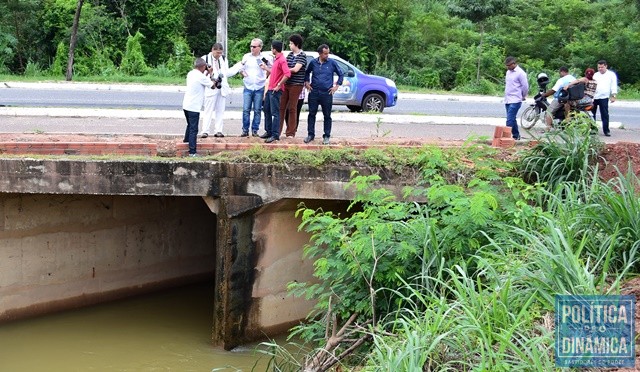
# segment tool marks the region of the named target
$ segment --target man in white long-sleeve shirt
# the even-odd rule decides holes
[[[207,65],[204,59],[200,58],[195,60],[194,69],[189,72],[186,79],[187,86],[183,100],[183,109],[187,123],[185,134],[183,142],[189,142],[189,156],[196,157],[196,147],[198,127],[200,112],[204,100],[205,90],[209,90],[214,84],[209,77],[204,74],[205,70],[207,69]]]
[[[617,75],[612,71],[608,70],[608,66],[606,60],[600,60],[598,63],[598,72],[594,74],[593,79],[597,81],[597,86],[594,98],[592,112],[595,121],[598,108],[600,108],[600,113],[604,135],[608,137],[610,136],[609,122],[609,112],[608,108],[609,100],[612,104],[616,99],[618,91]]]
[[[214,137],[224,137],[223,130],[223,119],[226,103],[226,98],[229,94],[230,90],[228,79],[231,75],[229,71],[228,61],[223,54],[224,49],[221,43],[215,43],[212,47],[211,52],[202,57],[208,65],[208,73],[212,80],[217,80],[220,75],[221,77],[219,88],[206,91],[205,97],[201,135],[202,138],[207,138],[209,135],[211,123],[214,122]]]

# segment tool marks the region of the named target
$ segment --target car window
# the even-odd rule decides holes
[[[332,58],[338,64],[342,71],[344,75],[347,75],[348,71],[353,70],[351,69],[350,69],[348,65],[347,65],[343,62],[336,59]],[[307,55],[307,67],[309,64],[314,58],[313,56]]]
[[[344,75],[345,73],[345,76],[350,69],[346,64],[338,60],[335,60],[341,69]]]

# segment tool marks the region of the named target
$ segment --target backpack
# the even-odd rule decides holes
[[[585,84],[582,82],[572,86],[567,89],[568,93],[568,100],[579,100],[583,98],[585,94]]]

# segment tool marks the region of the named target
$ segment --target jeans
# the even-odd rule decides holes
[[[242,133],[249,133],[250,115],[252,107],[254,116],[251,127],[252,132],[258,132],[261,118],[262,106],[262,100],[264,93],[264,88],[253,90],[247,89],[245,86],[243,93],[243,104],[242,127]]]
[[[279,140],[280,128],[279,130],[280,118],[280,101],[282,94],[281,90],[278,91],[268,90],[266,95],[265,102],[263,109],[265,116],[265,130],[269,136]]]
[[[600,108],[600,113],[602,125],[603,130],[604,134],[609,134],[610,131],[609,126],[609,116],[608,105],[609,101],[608,97],[603,99],[594,99],[593,104],[592,112],[594,120],[596,120],[596,115],[599,106]]]
[[[319,104],[322,108],[322,112],[324,117],[324,131],[323,138],[329,138],[331,133],[332,125],[331,113],[333,97],[328,91],[321,92],[317,89],[313,89],[309,92],[308,99],[308,107],[309,111],[308,116],[308,136],[315,139],[315,128],[316,116]]]
[[[517,122],[517,114],[523,102],[518,102],[514,103],[505,104],[506,111],[507,117],[506,122],[506,126],[512,128],[512,136],[515,140],[520,138]]]
[[[200,113],[186,110],[183,109],[187,123],[187,126],[185,132],[184,141],[189,143],[189,154],[196,154],[196,145],[198,129],[198,125]]]

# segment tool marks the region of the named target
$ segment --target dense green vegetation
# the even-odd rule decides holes
[[[553,317],[555,294],[618,294],[623,280],[638,273],[640,208],[639,179],[632,174],[604,182],[598,178],[597,154],[602,145],[597,136],[590,136],[590,121],[573,122],[561,133],[546,133],[535,147],[518,153],[515,161],[506,161],[487,146],[473,144],[454,149],[427,148],[418,160],[421,178],[400,200],[376,184],[377,176],[354,176],[352,184],[357,194],[346,214],[300,207],[298,214],[302,221],[300,227],[312,235],[304,254],[314,261],[314,282],[289,284],[292,294],[318,300],[308,322],[295,328],[293,334],[307,341],[302,357],[271,343],[274,370],[322,370],[336,362],[349,370],[375,371],[468,370],[505,371],[553,371]]]
[[[638,90],[640,82],[640,71],[636,68],[640,51],[640,2],[631,0],[410,0],[370,0],[366,1],[344,0],[229,0],[229,60],[236,61],[245,53],[252,38],[259,37],[268,42],[273,39],[285,39],[295,31],[306,37],[305,49],[313,50],[321,43],[329,43],[333,52],[346,58],[366,71],[387,76],[404,85],[487,94],[500,92],[504,73],[503,60],[508,55],[517,56],[532,79],[541,70],[552,74],[560,65],[569,65],[577,75],[600,59],[607,59],[618,74],[623,85]],[[194,57],[208,52],[215,38],[216,20],[216,0],[163,0],[153,1],[111,0],[86,0],[82,9],[74,67],[74,77],[132,75],[146,74],[160,77],[183,76]],[[0,73],[64,76],[68,54],[70,35],[77,0],[6,0],[0,3]]]

